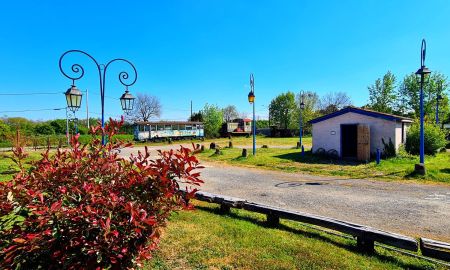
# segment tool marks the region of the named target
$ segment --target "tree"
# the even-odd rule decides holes
[[[218,107],[214,105],[205,104],[205,105],[202,111],[205,136],[208,137],[218,137],[219,135],[220,130],[222,126],[223,115],[222,110]]]
[[[155,117],[159,117],[161,114],[162,107],[158,98],[154,96],[146,94],[140,93],[138,93],[137,96],[135,103],[135,107],[132,113],[131,114],[131,118],[135,121],[140,121],[147,122],[150,118]]]
[[[228,105],[227,107],[223,108],[222,113],[223,111],[224,122],[228,122],[239,117],[239,114],[235,106],[233,105]]]
[[[191,114],[193,115],[191,117],[190,115],[189,121],[203,122],[203,115],[201,111],[200,111],[196,113]]]
[[[369,93],[369,108],[379,112],[392,113],[393,111],[396,98],[395,84],[396,80],[395,76],[389,71],[382,78],[378,78],[373,85],[368,87]]]
[[[449,98],[446,90],[449,85],[446,76],[439,72],[435,72],[429,77],[429,82],[424,85],[424,112],[427,121],[433,122],[435,118],[436,98],[439,91],[439,86],[442,82],[442,92],[440,93],[443,99],[440,102],[439,109],[440,107],[440,113],[444,117],[449,114],[450,110],[449,105]],[[420,116],[420,85],[416,78],[416,75],[413,73],[406,76],[405,77],[399,91],[398,96],[402,95],[401,98],[405,97],[405,107],[406,111],[410,111],[413,116],[418,117]]]
[[[34,125],[35,125],[32,121],[22,117],[12,117],[8,118],[5,118],[4,121],[10,128],[13,131],[20,130],[22,134],[28,135],[32,135],[34,132]]]
[[[264,128],[269,128],[269,121],[267,120],[256,120],[256,125],[257,129]]]
[[[351,106],[352,104],[351,98],[344,92],[331,92],[322,97],[319,101],[318,106],[319,112],[322,116],[323,115],[335,112],[348,106]]]
[[[57,119],[50,121],[50,123],[49,123],[53,128],[57,135],[58,134],[65,134],[66,132],[66,120],[64,119]]]
[[[296,108],[293,116],[294,118],[294,124],[296,120],[295,128],[299,128],[300,110],[302,115],[303,133],[307,133],[307,134],[311,133],[312,125],[307,122],[319,116],[318,112],[319,98],[318,94],[312,91],[303,91],[303,98],[301,93],[296,94]],[[303,101],[304,105],[304,109],[301,110],[300,105]]]
[[[280,128],[288,129],[291,128],[296,128],[292,126],[295,125],[295,111],[296,107],[295,100],[295,96],[293,92],[288,91],[279,95],[272,100],[269,106],[269,116],[271,120],[271,124],[277,125]]]
[[[6,140],[11,133],[11,131],[10,127],[1,120],[0,121],[0,141],[2,141]]]
[[[53,128],[51,124],[47,123],[37,123],[34,129],[36,134],[39,135],[53,135],[55,134],[55,130]]]

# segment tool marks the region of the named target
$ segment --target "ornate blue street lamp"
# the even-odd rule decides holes
[[[305,108],[305,104],[304,101],[305,95],[304,91],[301,91],[300,94],[300,103],[299,120],[299,142],[300,148],[302,148],[302,144],[303,126],[303,112]],[[309,92],[306,96],[311,97],[311,95]]]
[[[91,59],[95,64],[97,68],[99,77],[101,104],[101,122],[103,128],[104,126],[104,110],[105,88],[107,69],[112,62],[124,62],[130,65],[134,72],[134,80],[132,80],[128,83],[126,82],[129,78],[128,72],[124,71],[120,72],[118,76],[120,83],[125,86],[125,93],[119,98],[124,112],[127,113],[133,110],[135,98],[129,93],[128,88],[136,82],[137,78],[137,73],[136,69],[132,63],[126,59],[118,58],[109,61],[106,65],[100,64],[89,54],[80,50],[70,50],[64,53],[63,53],[59,60],[59,66],[60,70],[64,76],[72,80],[72,86],[66,91],[65,95],[68,108],[74,112],[80,108],[81,104],[82,94],[75,85],[75,81],[83,77],[84,75],[84,69],[81,65],[76,63],[71,66],[71,73],[74,75],[69,75],[63,70],[62,63],[64,56],[71,53],[79,53],[84,55]],[[102,139],[102,144],[105,145],[105,137],[103,134]]]
[[[425,65],[426,49],[426,42],[423,38],[421,48],[421,67],[417,70],[416,75],[418,82],[420,85],[420,164],[416,164],[415,171],[420,174],[426,174],[424,159],[424,115],[424,95],[423,90],[424,84],[428,82],[429,76],[431,72]]]
[[[254,83],[254,78],[253,74],[250,74],[250,91],[248,95],[248,99],[249,103],[253,105],[253,118],[252,125],[253,143],[253,154],[255,157],[256,153],[256,130],[255,111],[255,106]]]

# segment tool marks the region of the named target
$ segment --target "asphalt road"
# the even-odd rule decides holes
[[[380,229],[416,237],[424,237],[450,242],[450,186],[440,185],[427,185],[402,182],[389,182],[377,180],[357,179],[342,179],[318,176],[237,167],[213,163],[205,163],[206,168],[202,170],[202,178],[205,182],[201,190],[214,193],[242,198],[247,200],[266,204],[335,218],[374,227]],[[133,152],[137,152],[140,148],[122,150],[122,154],[126,156]],[[171,146],[155,147],[157,148],[167,149]],[[150,148],[154,152],[155,148]]]

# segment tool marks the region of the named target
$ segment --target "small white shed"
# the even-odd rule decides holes
[[[339,156],[343,158],[356,158],[361,159],[360,154],[361,150],[370,154],[376,153],[378,147],[382,152],[384,148],[382,138],[387,143],[391,140],[397,151],[401,144],[405,142],[406,136],[406,132],[412,122],[412,119],[400,116],[373,111],[350,106],[336,112],[311,120],[312,128],[312,152],[314,153],[321,148],[327,151],[336,150]]]

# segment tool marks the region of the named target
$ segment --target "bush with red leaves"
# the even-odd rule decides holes
[[[111,140],[104,147],[98,137],[93,137],[93,143],[82,146],[74,136],[71,150],[58,150],[53,156],[47,152],[42,154],[42,158],[29,170],[24,169],[22,162],[26,155],[21,147],[15,149],[16,160],[20,170],[13,180],[0,184],[0,268],[13,269],[132,269],[151,257],[151,253],[157,246],[160,229],[164,224],[172,211],[188,207],[187,202],[197,189],[192,188],[202,183],[196,170],[202,168],[190,150],[183,147],[179,150],[159,151],[159,155],[151,158],[147,149],[128,159],[121,158],[118,153],[123,148],[131,145]],[[123,123],[112,121],[103,129],[98,126],[91,129],[91,133],[95,135],[105,134],[111,139]],[[189,187],[185,192],[180,191],[179,182]]]

